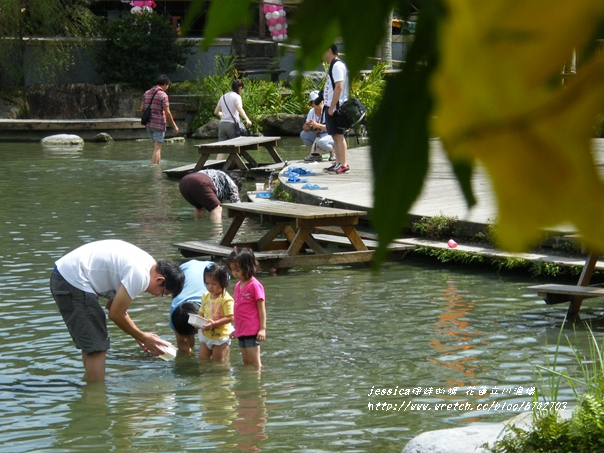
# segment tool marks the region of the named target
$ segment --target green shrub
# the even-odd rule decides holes
[[[379,63],[375,65],[370,73],[361,78],[351,80],[350,92],[350,96],[358,99],[364,104],[367,109],[367,116],[369,119],[382,97],[383,91],[385,84],[384,76],[388,66],[384,63]]]
[[[314,90],[319,89],[310,78],[303,78],[301,82],[290,87],[283,81],[275,83],[269,80],[243,78],[244,88],[242,93],[243,107],[253,124],[249,131],[253,133],[261,132],[259,128],[259,121],[263,116],[283,113],[300,114],[306,115],[310,107],[307,100],[307,93]],[[199,78],[193,81],[181,82],[174,85],[174,92],[200,95],[200,101],[196,115],[190,126],[191,130],[195,130],[215,118],[214,113],[215,108],[221,96],[231,90],[231,81],[239,76],[235,68],[236,56],[216,56],[214,75]]]
[[[149,12],[140,14],[129,14],[124,17],[109,21],[104,30],[103,36],[105,40],[96,53],[95,58],[97,65],[97,70],[106,83],[126,83],[143,90],[148,89],[153,86],[156,79],[159,75],[173,73],[179,65],[184,65],[191,52],[193,43],[185,41],[178,41],[174,33],[171,23],[159,14]]]
[[[427,237],[433,239],[447,239],[459,234],[458,224],[458,217],[445,216],[441,214],[441,215],[430,217],[423,217],[418,221],[412,223],[412,231],[423,237]]]
[[[273,82],[269,80],[243,78],[245,88],[242,93],[243,107],[253,124],[251,128],[252,133],[259,133],[259,120],[265,115],[291,114],[306,115],[310,107],[307,96],[309,92],[322,89],[322,84],[318,84],[308,77],[302,77],[290,85],[286,81]],[[216,59],[213,76],[200,77],[196,80],[177,83],[173,87],[173,92],[178,93],[199,95],[201,99],[196,116],[190,126],[191,130],[195,130],[209,121],[215,118],[213,113],[220,97],[231,89],[232,79],[240,77],[235,68],[237,58],[233,55],[218,55]],[[360,99],[367,107],[369,116],[382,95],[386,65],[379,64],[366,76],[362,79],[352,80],[351,95]]]

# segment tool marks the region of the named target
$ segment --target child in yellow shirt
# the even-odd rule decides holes
[[[226,290],[228,284],[229,274],[227,268],[221,264],[211,263],[204,269],[204,281],[207,291],[202,297],[199,315],[210,321],[199,331],[200,346],[199,359],[211,359],[215,362],[227,361],[231,340],[229,336],[232,330],[232,323],[234,315],[234,302],[232,297]]]

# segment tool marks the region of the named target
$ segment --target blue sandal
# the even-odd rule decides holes
[[[327,185],[322,187],[317,184],[305,184],[300,188],[304,189],[313,190],[323,190],[328,189]]]
[[[300,182],[304,183],[308,182],[308,179],[302,179],[298,177],[296,176],[298,175],[291,175],[287,180],[286,182],[291,183],[296,183]]]
[[[312,176],[316,175],[316,173],[306,168],[302,167],[288,167],[288,168],[287,172],[282,173],[287,176],[288,175],[292,173],[296,173],[297,175]]]

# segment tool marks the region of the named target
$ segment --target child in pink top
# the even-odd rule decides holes
[[[266,323],[265,294],[263,286],[255,277],[259,269],[259,265],[251,249],[244,248],[234,250],[227,259],[227,264],[233,277],[238,280],[233,293],[234,303],[234,317],[235,331],[230,334],[232,338],[238,338],[243,363],[261,367],[260,350],[260,342],[266,339]]]

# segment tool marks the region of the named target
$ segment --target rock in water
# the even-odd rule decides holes
[[[42,139],[41,142],[43,144],[49,144],[56,145],[60,144],[67,145],[80,145],[84,144],[84,140],[80,137],[76,135],[70,134],[57,134],[55,135],[49,136]]]
[[[109,134],[105,133],[98,133],[92,140],[95,142],[103,142],[101,143],[111,142],[114,140],[113,139]]]

